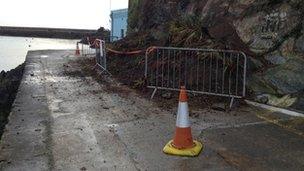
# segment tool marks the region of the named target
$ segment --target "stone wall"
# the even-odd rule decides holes
[[[304,4],[303,0],[230,0],[226,1],[218,0],[140,0],[130,0],[129,5],[129,33],[148,32],[150,36],[166,45],[219,48],[223,48],[241,50],[247,54],[249,58],[248,65],[249,69],[247,86],[254,98],[258,100],[263,97],[263,103],[271,103],[274,98],[288,100],[282,107],[292,106],[297,109],[304,108],[303,98],[304,90]]]
[[[0,74],[0,140],[4,128],[7,121],[7,116],[8,118],[11,108],[11,107],[14,101],[23,75],[24,65],[25,64],[23,64],[7,72],[1,71]]]

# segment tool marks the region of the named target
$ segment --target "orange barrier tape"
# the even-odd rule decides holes
[[[132,55],[139,54],[145,52],[143,50],[139,50],[128,52],[118,51],[108,48],[107,49],[108,51],[116,54],[123,55]]]
[[[89,37],[85,38],[87,39],[87,42],[90,47],[100,48],[98,47],[100,47],[100,41],[99,43],[98,39],[90,40],[90,38]]]
[[[116,54],[123,55],[134,55],[146,52],[146,54],[149,54],[150,53],[158,47],[156,46],[152,46],[146,49],[146,51],[144,50],[139,50],[128,52],[118,51],[108,48],[106,49],[109,51]]]
[[[157,48],[156,46],[152,46],[150,47],[146,50],[146,54],[149,54],[150,53]]]
[[[119,51],[108,48],[106,48],[108,51],[116,54],[123,55],[134,55],[139,54],[144,52],[144,50],[138,50],[129,52]],[[96,48],[100,47],[100,42],[96,40],[98,39],[95,39],[92,44],[89,38],[90,37],[87,37],[87,41],[90,47],[91,46],[92,46]],[[146,52],[148,54],[150,53],[157,48],[156,46],[152,46],[148,48],[147,47]]]
[[[98,48],[100,47],[100,43],[96,38],[92,45],[93,47]]]

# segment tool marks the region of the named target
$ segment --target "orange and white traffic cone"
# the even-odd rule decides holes
[[[191,126],[189,118],[188,102],[188,99],[185,87],[186,86],[182,86],[180,91],[178,109],[175,134],[173,140],[169,141],[163,149],[164,153],[175,155],[184,156],[191,156],[193,157],[199,155],[200,151],[201,151],[203,146],[200,142],[193,140],[191,130]]]
[[[80,55],[80,51],[78,43],[77,42],[76,47],[75,55],[79,56]]]

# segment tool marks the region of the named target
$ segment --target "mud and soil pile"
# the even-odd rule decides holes
[[[112,93],[116,93],[123,97],[128,97],[130,92],[130,88],[137,93],[140,97],[150,99],[153,89],[147,89],[145,85],[144,76],[144,66],[141,61],[145,59],[141,56],[119,56],[111,56],[109,60],[108,66],[113,77],[108,77],[108,75],[100,74],[93,69],[95,64],[95,58],[86,58],[80,59],[75,62],[70,62],[71,68],[81,68],[81,72],[78,70],[74,72],[65,73],[69,75],[82,76],[91,76],[100,83],[104,84],[106,90]],[[191,110],[192,110],[190,114],[194,117],[198,116],[195,111],[204,108],[214,108],[213,104],[217,103],[218,105],[220,102],[220,108],[215,109],[222,110],[229,110],[228,104],[230,99],[226,98],[220,98],[213,96],[205,96],[194,94],[189,93],[189,103]],[[154,97],[153,100],[160,108],[165,109],[170,111],[174,108],[173,114],[176,114],[176,106],[178,102],[178,92],[174,92],[164,91],[159,90]],[[238,101],[234,104],[236,106],[243,102]],[[121,68],[116,68],[119,66]],[[113,80],[112,78],[116,78]]]
[[[7,123],[7,118],[9,115],[12,105],[14,101],[23,75],[24,65],[25,64],[22,64],[17,67],[7,72],[2,71],[0,74],[0,138],[1,136],[4,128],[6,123]]]

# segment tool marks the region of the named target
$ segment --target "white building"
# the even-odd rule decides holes
[[[127,28],[128,10],[129,9],[118,9],[120,10],[115,10],[111,11],[111,16],[110,14],[111,20],[111,41],[119,40],[120,39],[126,36]]]

